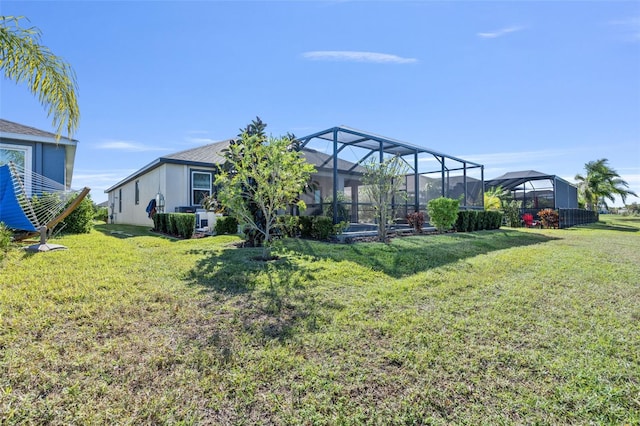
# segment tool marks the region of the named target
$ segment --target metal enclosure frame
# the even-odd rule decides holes
[[[426,175],[435,174],[439,177],[433,180],[440,182],[440,196],[451,196],[451,179],[456,181],[457,192],[461,192],[461,209],[480,209],[484,207],[483,195],[484,181],[484,165],[466,160],[427,148],[344,126],[337,126],[299,138],[300,148],[310,148],[313,143],[320,142],[326,144],[324,152],[328,157],[319,168],[330,172],[332,177],[332,209],[334,222],[338,222],[338,211],[339,173],[349,173],[354,176],[362,175],[362,163],[372,158],[380,162],[391,156],[400,156],[412,171],[412,174],[407,174],[405,184],[408,189],[411,184],[414,190],[413,208],[418,211],[427,209],[420,202],[421,181],[427,180]],[[431,161],[440,165],[437,169],[425,171],[420,166]],[[349,150],[358,152],[352,152],[352,162],[347,161],[339,156]],[[480,169],[480,179],[471,178],[468,172]],[[469,197],[471,188],[477,193],[473,199]],[[462,175],[451,177],[451,172]],[[345,170],[345,163],[352,166]],[[357,207],[359,203],[357,199],[353,204]]]

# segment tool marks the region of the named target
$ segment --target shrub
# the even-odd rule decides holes
[[[288,237],[297,237],[300,233],[300,223],[299,216],[285,215],[278,217],[277,223],[283,234]]]
[[[237,234],[238,230],[238,221],[235,217],[229,216],[225,216],[223,217],[218,217],[216,221],[215,228],[215,233],[218,235],[229,234],[233,235]]]
[[[303,238],[310,238],[312,237],[313,229],[313,221],[314,217],[312,216],[300,216],[299,218],[300,230],[300,236]]]
[[[171,234],[172,235],[178,235],[178,230],[176,221],[175,214],[171,213],[166,217],[168,218],[167,229],[167,233]]]
[[[458,232],[472,232],[475,220],[476,211],[472,210],[464,210],[458,212],[457,221],[456,219],[455,227]]]
[[[3,222],[0,222],[0,251],[4,252],[5,251],[9,248],[11,242],[12,236],[12,232],[7,228]]]
[[[430,219],[430,223],[435,226],[438,231],[443,232],[451,228],[456,221],[459,208],[459,200],[442,197],[430,200],[428,204],[428,211]]]
[[[505,213],[507,225],[514,228],[516,227],[520,227],[520,216],[519,218],[520,213],[521,201],[512,200],[510,203],[505,206]]]
[[[408,214],[406,218],[410,226],[413,227],[416,232],[421,233],[422,233],[422,228],[425,222],[425,218],[423,213],[421,212],[414,212],[409,214]]]
[[[499,211],[488,211],[484,212],[485,215],[488,219],[487,229],[493,230],[498,229],[499,229],[502,223],[503,215],[503,213]]]
[[[175,226],[175,235],[184,238],[192,238],[195,227],[196,219],[195,214],[191,213],[172,213],[170,217],[173,219],[173,226]]]
[[[80,203],[62,222],[64,224],[63,231],[66,233],[74,234],[89,233],[93,227],[93,218],[94,214],[93,203],[89,196],[86,196]]]
[[[108,218],[108,208],[106,207],[99,207],[95,210],[94,217],[93,215],[94,220],[106,222]]]
[[[319,240],[326,240],[333,235],[335,235],[333,220],[332,218],[325,216],[318,216],[313,219],[312,230],[312,237]]]
[[[538,212],[537,214],[541,221],[544,227],[549,228],[559,228],[559,216],[558,212],[552,209],[545,209]]]
[[[477,230],[492,230],[497,229],[501,226],[503,214],[498,211],[486,211],[466,210],[458,212],[458,216],[456,222],[455,227],[458,232],[471,232]]]
[[[168,224],[168,213],[157,213],[153,216],[154,226],[154,230],[158,232],[165,233],[169,233]]]

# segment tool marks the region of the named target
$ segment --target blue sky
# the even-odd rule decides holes
[[[589,160],[605,158],[640,195],[640,2],[547,2],[307,1],[257,2],[85,1],[59,2],[3,1],[0,5],[1,15],[25,16],[42,31],[42,42],[73,65],[78,77],[81,123],[75,138],[79,140],[73,187],[91,186],[93,201],[105,201],[103,190],[161,155],[235,136],[254,116],[261,116],[274,136],[291,132],[301,136],[341,124],[416,144],[483,164],[487,180],[509,171],[532,169],[572,179]],[[51,131],[51,120],[25,86],[1,79],[0,117]]]

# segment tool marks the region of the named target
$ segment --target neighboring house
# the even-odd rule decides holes
[[[6,120],[0,118],[0,165],[13,161],[19,168],[25,171],[25,183],[28,187],[30,176],[34,173],[62,184],[67,188],[71,187],[76,150],[77,140],[61,137],[56,141],[56,134]]]
[[[230,140],[218,142],[160,157],[151,162],[123,180],[104,191],[108,194],[109,218],[110,223],[130,224],[147,226],[153,224],[147,209],[150,202],[157,199],[159,193],[164,200],[164,212],[194,212],[200,208],[202,199],[215,191],[214,182],[218,166],[224,163],[224,150],[228,148]],[[318,185],[313,194],[302,196],[309,207],[308,213],[320,213],[323,200],[332,193],[328,188],[332,170],[328,165],[329,155],[310,149],[303,149],[303,154],[318,170],[311,179]],[[350,176],[361,176],[362,168],[348,161],[338,160],[339,180],[342,188],[358,184]]]

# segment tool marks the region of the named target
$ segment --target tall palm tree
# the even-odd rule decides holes
[[[48,116],[53,116],[53,123],[58,138],[65,129],[70,138],[77,128],[79,119],[79,109],[76,96],[77,86],[75,73],[69,64],[61,58],[55,55],[46,47],[40,44],[40,38],[41,32],[36,28],[24,28],[19,25],[23,17],[0,16],[0,68],[3,72],[5,77],[18,83],[26,83],[33,94],[38,97],[39,101],[47,110]]]
[[[599,159],[585,164],[586,175],[576,174],[575,179],[578,183],[579,194],[585,202],[587,208],[597,211],[599,205],[607,206],[606,200],[614,201],[616,195],[620,197],[624,203],[629,195],[637,196],[634,192],[627,189],[629,186],[627,182],[621,178],[619,174],[608,165],[608,159]]]

